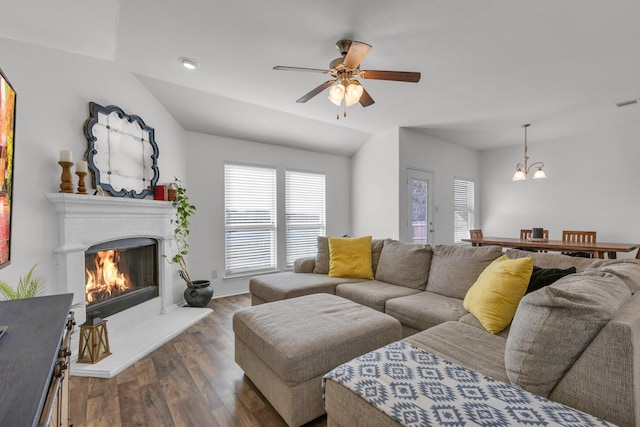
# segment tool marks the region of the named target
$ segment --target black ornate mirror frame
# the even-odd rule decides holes
[[[87,159],[90,171],[92,175],[95,188],[99,188],[117,197],[124,197],[128,195],[134,198],[140,199],[154,194],[159,175],[157,160],[159,153],[154,134],[154,128],[147,126],[139,116],[126,114],[118,107],[113,105],[105,107],[90,101],[90,116],[85,123],[84,129],[88,142]]]

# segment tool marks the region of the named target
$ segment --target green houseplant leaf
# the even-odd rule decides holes
[[[1,279],[0,282],[0,297],[4,300],[11,300],[37,297],[43,295],[45,278],[33,275],[37,266],[36,263],[28,272],[25,276],[20,278],[17,287],[14,288]]]
[[[176,198],[172,201],[172,205],[175,209],[175,213],[171,219],[171,224],[173,227],[173,232],[177,247],[177,252],[170,258],[170,262],[178,264],[183,273],[180,274],[188,284],[193,283],[189,274],[186,262],[186,257],[189,251],[189,247],[187,239],[190,233],[189,226],[190,226],[189,219],[196,212],[196,207],[189,202],[189,198],[186,189],[178,178],[174,177],[173,187],[176,191]]]

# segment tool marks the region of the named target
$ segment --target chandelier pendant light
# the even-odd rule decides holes
[[[524,142],[524,152],[523,163],[519,162],[516,166],[516,171],[513,176],[512,180],[515,181],[526,180],[528,173],[534,166],[538,166],[533,176],[533,179],[537,179],[546,178],[546,174],[543,169],[545,163],[541,162],[535,162],[528,166],[528,160],[529,158],[527,154],[528,147],[527,146],[527,129],[531,124],[524,124],[521,126],[525,129]]]

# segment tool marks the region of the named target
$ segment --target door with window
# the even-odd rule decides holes
[[[406,199],[408,203],[407,210],[407,235],[411,243],[424,244],[431,243],[433,240],[434,227],[433,226],[433,193],[432,188],[433,176],[432,172],[408,168],[407,171],[407,195]]]

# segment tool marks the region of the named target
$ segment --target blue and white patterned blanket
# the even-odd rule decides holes
[[[433,426],[460,427],[465,426],[500,427],[516,426],[613,426],[600,419],[467,369],[403,342],[399,341],[363,355],[334,369],[323,377],[323,394],[326,380],[331,379],[353,391],[374,406],[403,425],[408,427]]]

